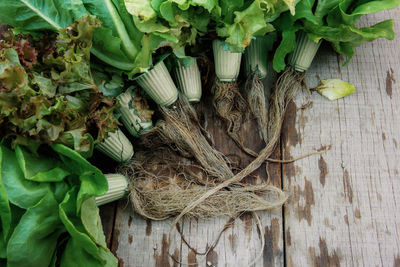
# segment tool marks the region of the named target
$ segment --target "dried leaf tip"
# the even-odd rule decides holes
[[[352,94],[355,92],[355,87],[353,84],[343,81],[339,79],[324,79],[326,80],[321,80],[320,84],[318,87],[314,88],[318,93],[332,101],[335,100],[339,99]]]

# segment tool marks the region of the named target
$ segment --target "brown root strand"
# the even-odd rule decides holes
[[[328,148],[324,148],[324,149],[320,151],[316,151],[305,154],[301,156],[297,157],[293,159],[285,160],[283,160],[268,158],[266,161],[273,163],[288,164],[298,161],[305,158],[309,157],[313,155],[317,155],[324,154],[327,150],[331,149],[329,147]]]
[[[142,137],[142,142],[147,149],[151,150],[161,145],[167,145],[173,150],[178,152],[185,157],[190,158],[194,157],[206,171],[208,175],[223,180],[233,176],[232,172],[225,156],[211,146],[202,132],[203,131],[196,113],[194,109],[187,100],[186,97],[180,96],[174,107],[170,108],[162,107],[161,111],[164,116],[164,120],[159,121],[156,126],[148,133]]]
[[[270,185],[252,186],[244,187],[229,187],[225,190],[221,190],[203,201],[194,209],[187,213],[186,216],[198,218],[208,218],[218,216],[232,216],[244,211],[256,211],[272,209],[282,205],[286,200],[286,194],[276,187]],[[192,185],[189,187],[177,187],[170,190],[166,190],[162,188],[158,190],[143,190],[133,182],[131,188],[131,192],[135,192],[131,196],[135,210],[143,216],[155,220],[161,220],[178,215],[191,203],[209,190],[213,189],[213,187]]]
[[[237,82],[233,82],[229,83],[225,82],[220,82],[217,78],[212,89],[213,99],[212,98],[213,104],[218,116],[225,121],[226,125],[226,132],[239,147],[247,153],[254,156],[258,155],[253,151],[245,146],[239,136],[239,132],[243,124],[248,118],[248,105],[246,101],[242,96],[239,90]]]
[[[237,183],[260,167],[261,165],[272,153],[280,136],[281,128],[284,116],[287,106],[293,99],[298,89],[301,88],[301,83],[305,75],[304,73],[299,73],[288,67],[278,79],[275,86],[275,89],[271,97],[268,115],[269,119],[268,128],[268,142],[266,146],[253,161],[244,169],[230,179],[223,182],[212,188],[185,207],[183,211],[175,218],[170,229],[169,240],[170,240],[172,230],[182,217],[192,212],[196,207],[221,190],[229,186],[233,183]]]
[[[177,227],[177,230],[181,237],[184,244],[192,251],[197,255],[199,255],[198,262],[201,262],[207,258],[209,252],[215,249],[218,244],[221,237],[224,232],[230,228],[235,223],[236,218],[230,218],[224,226],[218,233],[214,240],[209,247],[208,244],[205,252],[198,252],[197,249],[193,248],[186,239],[182,232],[181,233],[180,227]],[[261,242],[261,248],[256,257],[251,263],[246,266],[252,266],[263,256],[265,244],[264,228],[259,216],[258,216],[257,212],[251,212],[251,216],[252,215],[256,222],[257,227]],[[168,254],[176,263],[186,266],[198,265],[198,263],[185,263],[176,259],[175,259],[174,255]]]
[[[246,95],[249,106],[252,113],[255,117],[257,121],[258,126],[264,141],[266,144],[268,141],[268,135],[267,131],[268,127],[268,111],[267,102],[265,94],[265,90],[264,85],[261,79],[257,73],[252,74],[246,82],[245,87]]]
[[[176,215],[170,229],[168,241],[171,242],[171,233],[179,221],[184,216],[205,218],[223,215],[233,217],[245,211],[251,211],[256,218],[258,227],[262,229],[260,221],[255,212],[259,210],[266,210],[281,207],[287,199],[287,194],[280,189],[267,183],[253,185],[243,184],[242,179],[252,174],[272,154],[279,139],[284,116],[288,103],[293,100],[295,93],[301,86],[301,82],[304,78],[304,74],[300,74],[289,68],[278,79],[269,103],[266,146],[247,167],[234,175],[224,156],[211,147],[201,132],[199,121],[195,112],[185,99],[180,98],[175,108],[161,108],[166,120],[160,122],[143,140],[144,150],[137,152],[132,162],[121,167],[120,171],[131,179],[130,188],[130,200],[136,212],[147,218],[155,220],[163,220]],[[220,100],[215,109],[223,110],[223,114],[227,115],[228,128],[233,134],[238,132],[236,123],[244,121],[242,116],[233,116],[227,111],[240,110],[242,108]],[[195,158],[196,162],[183,157]],[[225,90],[230,98],[232,93]],[[262,239],[263,247],[266,240]],[[221,91],[215,95],[222,95]],[[246,114],[244,109],[241,114]],[[229,87],[222,85],[225,89]]]
[[[180,214],[187,206],[209,190],[216,187],[219,183],[214,179],[210,179],[203,168],[195,163],[189,160],[184,161],[182,157],[172,151],[167,146],[155,151],[139,151],[131,163],[121,166],[119,171],[130,178],[130,200],[136,212],[144,217],[156,220],[163,220]],[[228,187],[207,199],[188,214],[189,217],[206,218],[217,216],[227,216],[232,217],[246,211],[254,211],[270,209],[281,206],[285,202],[287,195],[282,190],[267,183],[252,185],[237,183],[233,183]]]

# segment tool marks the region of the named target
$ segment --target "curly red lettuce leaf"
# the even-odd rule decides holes
[[[13,137],[15,144],[26,139],[33,139],[40,143],[60,143],[70,146],[86,156],[91,156],[94,142],[98,142],[106,137],[108,132],[117,130],[117,120],[113,115],[113,103],[101,95],[92,77],[90,66],[90,52],[92,44],[92,37],[94,29],[99,27],[99,21],[91,17],[85,17],[64,29],[60,29],[57,38],[45,45],[43,40],[36,42],[24,35],[12,35],[11,31],[2,32],[0,46],[0,98],[0,137],[9,136]],[[32,53],[26,53],[25,48],[32,47]],[[42,55],[32,60],[34,55]]]

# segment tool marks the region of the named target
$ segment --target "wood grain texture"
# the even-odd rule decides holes
[[[180,261],[181,241],[179,234],[173,234],[170,244],[168,241],[168,232],[171,224],[171,220],[161,221],[155,221],[145,220],[134,212],[126,200],[120,200],[118,204],[113,236],[111,247],[112,252],[116,255],[119,260],[119,266],[144,266],[167,267],[173,267],[180,266],[169,256],[172,255],[176,260]]]
[[[310,87],[315,87],[322,78],[340,78],[355,84],[357,90],[353,95],[337,101],[330,102],[316,93],[312,94],[313,107],[303,110],[299,108],[304,102],[304,94],[300,94],[291,106],[286,118],[282,141],[284,158],[293,158],[327,145],[332,145],[332,149],[324,155],[311,157],[294,163],[283,166],[283,184],[285,189],[291,192],[291,197],[284,209],[286,253],[287,266],[397,266],[399,262],[400,244],[400,179],[399,170],[400,152],[398,143],[400,138],[400,82],[400,40],[398,35],[394,41],[380,40],[363,46],[357,49],[354,58],[348,66],[343,67],[344,57],[335,55],[327,44],[321,47],[320,51],[307,75],[307,82]],[[396,18],[395,31],[399,36],[399,26],[400,8],[392,11],[368,16],[361,21],[360,26],[369,25],[388,18]]]

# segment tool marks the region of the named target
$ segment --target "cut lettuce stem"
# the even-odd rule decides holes
[[[194,102],[195,103],[200,101],[202,94],[201,76],[200,71],[197,64],[197,60],[195,58],[190,65],[186,66],[177,59],[176,65],[174,69],[177,83],[180,89],[190,102]]]
[[[123,22],[117,10],[111,0],[105,0],[105,3],[107,7],[110,12],[111,18],[117,30],[118,34],[122,41],[122,45],[125,52],[133,59],[135,58],[139,50],[131,40]]]
[[[152,122],[151,117],[143,119],[140,115],[141,110],[138,110],[134,105],[135,97],[135,93],[132,87],[125,92],[121,94],[117,97],[120,105],[119,112],[121,115],[121,120],[124,125],[133,136],[138,137],[142,134],[150,130],[153,126]],[[148,114],[152,114],[152,111],[148,110]]]
[[[155,102],[161,106],[169,106],[173,104],[177,100],[178,96],[178,91],[163,61],[162,61],[157,64],[152,69],[138,77],[136,81],[144,90]]]
[[[136,65],[132,63],[124,62],[122,62],[116,59],[112,58],[106,54],[105,54],[98,50],[93,46],[91,49],[91,53],[97,57],[97,58],[115,68],[127,71],[130,71],[134,69]]]
[[[267,37],[263,36],[257,36],[252,39],[250,46],[247,47],[244,54],[244,63],[246,75],[248,76],[256,72],[259,76],[262,79],[266,78],[268,73],[267,69],[268,67],[267,63],[268,57],[268,42]]]
[[[303,72],[307,70],[310,66],[322,42],[322,39],[317,43],[309,39],[307,33],[303,32],[298,32],[295,50],[289,57],[289,65],[293,67],[296,71]]]
[[[224,47],[224,42],[219,40],[213,40],[213,49],[215,68],[215,72],[218,78],[222,82],[233,82],[237,80],[240,70],[240,65],[241,61],[242,53],[234,53],[229,51],[225,45]]]
[[[97,206],[103,205],[120,199],[126,196],[128,192],[128,188],[129,184],[128,180],[124,175],[120,174],[105,174],[105,176],[108,182],[108,189],[107,193],[101,196],[96,197],[95,199]]]
[[[114,132],[108,133],[108,137],[104,139],[101,143],[97,144],[95,148],[106,155],[118,162],[125,162],[129,161],[132,157],[134,153],[133,147],[131,143],[128,139],[119,128]]]

